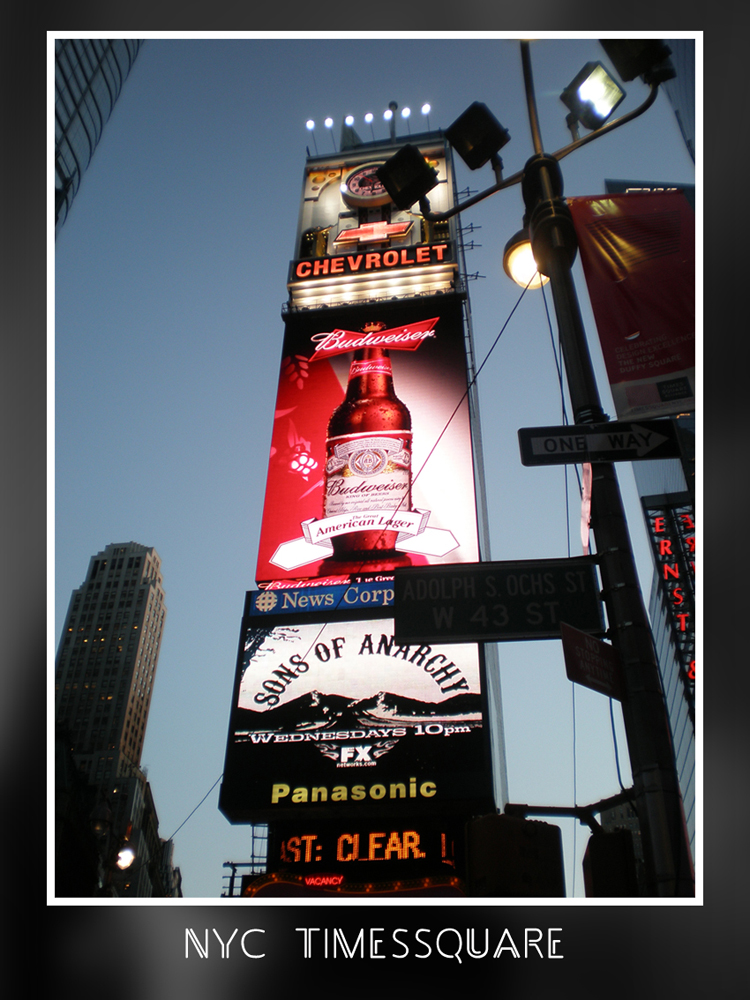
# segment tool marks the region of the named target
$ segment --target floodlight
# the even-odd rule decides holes
[[[437,185],[438,177],[434,168],[430,167],[417,147],[411,144],[406,144],[393,156],[378,168],[376,172],[378,177],[396,206],[402,210],[407,210]]]
[[[489,110],[486,105],[480,102],[475,102],[445,131],[448,140],[470,169],[478,169],[494,156],[510,139],[510,135]]]
[[[580,123],[586,128],[593,131],[602,126],[625,97],[625,93],[607,71],[602,62],[588,62],[559,96],[562,101]]]

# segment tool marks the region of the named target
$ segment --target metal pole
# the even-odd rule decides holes
[[[612,641],[621,659],[624,687],[623,712],[634,784],[635,800],[641,830],[649,895],[667,897],[695,896],[694,877],[676,771],[673,746],[649,621],[639,586],[621,494],[612,462],[593,464],[591,519]],[[578,246],[569,209],[562,197],[562,177],[557,160],[542,153],[527,43],[520,43],[531,126],[536,152],[524,171],[523,190],[534,254],[539,268],[550,280],[575,422],[592,423],[604,420],[571,269]]]

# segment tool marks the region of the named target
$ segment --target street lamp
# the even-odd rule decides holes
[[[133,848],[129,846],[124,846],[118,853],[117,858],[115,863],[120,870],[125,870],[130,867],[136,858],[136,854]]]
[[[612,463],[598,462],[593,465],[591,520],[612,642],[622,664],[624,692],[622,706],[634,785],[634,797],[641,831],[649,896],[694,897],[694,880],[677,777],[673,746],[650,625],[641,593],[618,481]],[[523,170],[443,213],[431,213],[426,195],[431,188],[423,170],[400,178],[400,189],[409,191],[428,221],[441,222],[511,185],[521,182],[526,221],[537,268],[550,282],[575,422],[584,424],[605,423],[609,418],[603,414],[571,270],[578,248],[572,216],[563,195],[563,180],[559,161],[575,149],[643,114],[655,101],[659,83],[675,74],[667,60],[669,50],[660,43],[649,48],[636,40],[630,50],[627,39],[618,52],[628,71],[642,76],[651,89],[648,98],[633,111],[603,125],[551,155],[543,152],[535,99],[528,42],[520,42],[528,114],[535,152]],[[479,166],[497,154],[470,137],[465,139],[463,126],[474,123],[476,104],[445,132],[452,146]],[[389,168],[390,161],[377,171],[382,181]],[[495,128],[495,142],[501,137]]]
[[[528,228],[524,227],[513,235],[505,246],[503,256],[503,266],[506,273],[516,284],[525,289],[534,290],[549,282],[549,277],[539,271],[533,253]]]

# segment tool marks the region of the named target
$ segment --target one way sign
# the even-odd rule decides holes
[[[538,465],[569,464],[673,458],[679,457],[680,452],[674,424],[668,420],[633,422],[612,422],[600,424],[531,428],[522,428],[518,432],[522,463],[527,466]]]

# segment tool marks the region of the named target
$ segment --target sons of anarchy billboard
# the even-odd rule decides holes
[[[231,822],[268,822],[299,817],[312,810],[322,817],[467,813],[474,809],[493,808],[481,646],[473,645],[400,644],[394,640],[391,617],[376,617],[371,620],[331,620],[330,614],[302,624],[293,616],[254,611],[243,618],[220,808]],[[313,591],[324,607],[328,587]],[[273,592],[260,592],[262,609]]]

